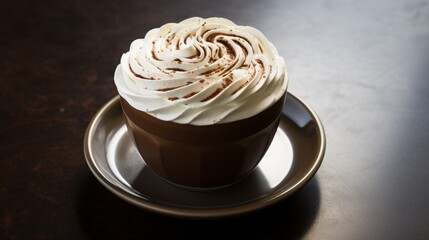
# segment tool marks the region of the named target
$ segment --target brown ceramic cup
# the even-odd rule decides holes
[[[165,180],[176,185],[192,189],[210,189],[224,187],[239,181],[251,173],[261,160],[271,143],[279,124],[279,120],[283,109],[286,93],[275,104],[253,117],[233,122],[202,126],[182,124],[160,120],[132,107],[125,99],[121,98],[121,103],[124,113],[127,127],[139,152],[147,165],[150,169]]]

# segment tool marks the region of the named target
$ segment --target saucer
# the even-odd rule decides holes
[[[323,127],[319,119],[313,110],[299,98],[288,92],[283,113],[276,133],[271,145],[256,169],[245,179],[229,187],[211,191],[192,191],[174,186],[166,182],[152,172],[146,165],[134,146],[126,128],[118,96],[112,99],[99,110],[91,121],[87,129],[84,140],[84,150],[87,163],[90,169],[97,179],[111,192],[128,202],[144,209],[171,216],[191,218],[209,218],[229,216],[255,211],[275,203],[289,196],[305,185],[314,175],[322,162],[325,151],[326,143]]]

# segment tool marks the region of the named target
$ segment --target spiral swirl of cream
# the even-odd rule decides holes
[[[257,114],[275,103],[285,93],[287,86],[287,80],[284,61],[278,54],[276,49],[261,32],[254,28],[247,26],[239,26],[224,18],[204,18],[193,17],[178,23],[169,23],[148,32],[144,39],[138,39],[132,42],[129,52],[123,54],[120,62],[115,71],[114,79],[119,93],[130,105],[155,117],[162,120],[195,125],[206,125],[229,122],[247,118]]]

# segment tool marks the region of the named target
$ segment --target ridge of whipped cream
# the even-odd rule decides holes
[[[129,52],[123,54],[114,74],[114,80],[119,93],[132,107],[165,121],[171,121],[182,124],[201,125],[208,125],[235,121],[251,117],[261,112],[269,107],[282,97],[287,87],[287,79],[284,60],[278,54],[276,49],[261,32],[250,26],[239,26],[224,18],[204,18],[194,17],[178,23],[169,23],[149,31],[143,39],[133,40]]]

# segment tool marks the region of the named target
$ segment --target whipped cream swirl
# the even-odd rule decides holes
[[[276,49],[261,32],[254,28],[247,26],[239,26],[224,18],[210,18],[206,19],[194,17],[178,23],[169,23],[148,32],[144,39],[138,39],[132,42],[129,52],[123,54],[120,62],[115,71],[114,79],[119,93],[130,105],[155,117],[162,120],[195,125],[206,125],[229,122],[247,118],[255,115],[274,104],[285,93],[287,86],[287,80],[283,58],[279,56]]]

